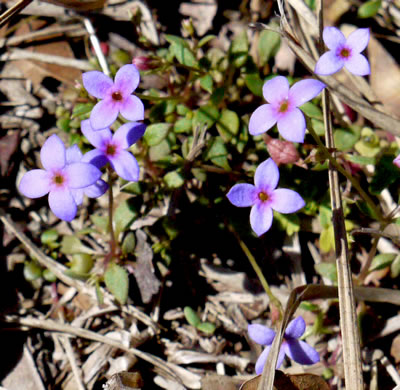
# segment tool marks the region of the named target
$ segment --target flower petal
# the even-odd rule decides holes
[[[138,181],[139,177],[139,166],[137,161],[133,155],[129,151],[122,150],[118,155],[113,157],[109,159],[111,164],[118,175],[125,180],[130,181]]]
[[[227,196],[230,202],[234,205],[238,207],[247,207],[251,206],[255,203],[256,193],[257,195],[256,189],[254,185],[245,183],[240,183],[242,184],[237,184],[232,187],[228,193]]]
[[[75,202],[77,206],[81,205],[83,202],[83,197],[84,193],[83,189],[70,189],[71,195],[72,195]]]
[[[122,125],[115,133],[113,137],[113,141],[117,143],[121,149],[128,149],[132,145],[138,141],[144,134],[146,129],[146,125],[142,123],[130,122]]]
[[[393,164],[397,166],[399,169],[400,167],[400,154],[393,160]]]
[[[317,351],[305,342],[293,339],[289,340],[286,340],[288,347],[286,352],[289,357],[295,361],[301,364],[308,364],[306,365],[314,364],[320,361],[319,355]]]
[[[54,190],[49,193],[49,204],[50,208],[55,215],[59,218],[68,222],[73,220],[76,215],[77,211],[77,206],[73,197],[69,189],[65,190]]]
[[[276,187],[279,181],[279,170],[276,164],[271,157],[263,162],[257,167],[254,178],[255,186],[259,189],[265,190],[268,192],[272,192]]]
[[[296,108],[283,115],[278,121],[278,130],[282,137],[288,141],[302,143],[304,140],[305,132],[306,128],[306,124],[304,116],[300,109]]]
[[[294,104],[296,107],[300,106],[319,95],[322,90],[325,86],[325,84],[317,80],[311,79],[306,79],[298,82],[293,85],[290,89],[289,93],[289,97],[290,103]]]
[[[110,140],[112,139],[112,133],[110,129],[109,128],[105,128],[101,130],[94,130],[91,124],[91,122],[89,119],[81,122],[81,130],[82,132],[88,140],[95,148],[102,149],[105,143]]]
[[[140,74],[138,70],[134,64],[128,64],[121,67],[117,72],[115,77],[114,84],[115,89],[119,91],[125,97],[131,94],[136,89],[139,84],[140,80]]]
[[[271,348],[271,346],[267,346],[260,355],[257,360],[255,367],[256,374],[258,375],[262,374],[263,369],[265,365],[267,358]]]
[[[66,163],[68,164],[77,162],[81,162],[80,161],[83,155],[77,144],[75,144],[70,147],[66,149]]]
[[[120,104],[120,110],[121,114],[124,118],[128,120],[133,121],[143,120],[144,118],[144,106],[141,100],[137,97],[133,95],[130,95],[123,99],[123,100]]]
[[[113,86],[113,82],[111,78],[107,76],[103,73],[99,71],[91,71],[85,72],[82,76],[83,84],[86,90],[93,96],[99,99],[105,98],[107,91]]]
[[[45,170],[54,170],[61,169],[65,166],[66,162],[66,152],[65,147],[63,143],[59,137],[55,134],[51,135],[45,142],[41,149],[40,155],[41,157],[41,162]]]
[[[303,335],[305,331],[306,327],[306,325],[304,319],[300,316],[291,321],[288,325],[285,332],[285,336],[290,338],[297,339]]]
[[[337,56],[334,51],[328,51],[321,56],[317,62],[315,68],[314,72],[318,75],[332,75],[338,71],[344,66],[344,62],[341,57]]]
[[[96,182],[96,183],[83,189],[85,195],[91,198],[96,198],[102,196],[108,189],[108,185],[104,180],[100,179]]]
[[[49,173],[44,170],[40,169],[36,169],[25,173],[20,182],[18,187],[20,192],[25,196],[29,198],[38,198],[43,196],[47,194],[50,190],[50,177]]]
[[[251,208],[250,217],[250,223],[253,230],[258,236],[260,236],[270,229],[271,225],[272,225],[273,215],[272,209],[267,205],[266,205],[261,202],[256,204]]]
[[[89,163],[83,162],[78,163],[74,163],[67,166],[64,171],[68,178],[68,186],[71,188],[83,188],[93,184],[101,177],[101,171],[94,165]]]
[[[106,98],[96,104],[92,110],[90,117],[90,122],[92,126],[93,130],[101,130],[110,126],[111,126],[118,116],[119,110],[119,104],[115,103],[111,98]]]
[[[356,75],[361,76],[369,75],[370,73],[370,66],[366,57],[360,54],[354,54],[349,60],[345,62],[345,66],[347,70]]]
[[[96,167],[100,169],[110,161],[108,159],[103,152],[97,149],[93,149],[85,154],[80,162],[84,162],[92,164]]]
[[[271,200],[269,204],[272,209],[284,214],[296,212],[305,206],[305,203],[301,196],[296,192],[292,190],[288,189],[281,188],[274,191],[271,195]]]
[[[254,111],[250,118],[249,125],[249,130],[250,134],[254,135],[258,135],[263,133],[270,129],[276,123],[278,116],[276,111],[270,103],[262,105]]]
[[[248,325],[248,329],[249,337],[258,344],[266,346],[267,345],[271,345],[273,341],[276,334],[273,330],[265,326],[258,324],[250,324],[252,325]]]
[[[359,53],[366,49],[368,45],[370,37],[370,32],[369,28],[361,28],[352,32],[347,39],[346,43],[355,53]]]
[[[277,76],[272,79],[268,80],[263,86],[263,95],[268,103],[278,103],[287,98],[289,91],[289,82],[285,77],[281,76]]]
[[[345,44],[346,40],[345,36],[343,34],[338,28],[334,27],[325,27],[323,31],[323,40],[325,44],[329,49],[334,51],[339,47]]]

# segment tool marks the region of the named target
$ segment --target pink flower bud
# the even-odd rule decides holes
[[[299,160],[299,155],[297,150],[292,142],[275,139],[268,137],[265,141],[267,145],[267,149],[271,157],[277,165],[282,164],[294,163]]]
[[[136,56],[138,57],[133,57],[132,62],[132,64],[136,66],[139,70],[145,71],[146,70],[153,69],[156,67],[153,59],[149,57],[145,56]]]

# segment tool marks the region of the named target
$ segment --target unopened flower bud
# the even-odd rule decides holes
[[[147,56],[136,56],[138,57],[133,57],[132,62],[132,64],[136,66],[137,68],[138,69],[142,71],[148,70],[156,68],[156,64],[153,58],[151,58]]]
[[[299,155],[297,150],[292,142],[276,139],[270,137],[266,139],[267,149],[271,157],[277,165],[282,164],[294,163],[299,160]]]

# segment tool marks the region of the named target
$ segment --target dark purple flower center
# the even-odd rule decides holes
[[[119,91],[116,91],[112,93],[112,99],[116,101],[120,101],[123,100],[123,96],[122,95]]]
[[[106,149],[105,151],[106,155],[110,156],[114,156],[116,154],[117,150],[117,149],[116,145],[115,145],[111,143],[109,143],[108,145],[107,143]]]
[[[63,175],[59,173],[58,173],[54,175],[52,181],[53,179],[53,183],[57,186],[62,186],[64,183],[65,179]]]
[[[344,59],[348,59],[351,55],[351,50],[345,47],[344,47],[340,50],[339,55],[340,57]]]
[[[281,113],[287,112],[287,111],[289,107],[289,103],[288,99],[284,99],[286,100],[283,100],[280,104],[278,111]]]
[[[263,202],[266,202],[269,198],[268,194],[262,191],[261,192],[260,191],[258,195],[259,199]]]

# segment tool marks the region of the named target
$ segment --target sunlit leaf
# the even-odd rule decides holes
[[[126,270],[117,264],[111,263],[108,267],[104,275],[104,280],[106,285],[108,289],[113,295],[117,301],[121,304],[125,304],[128,296],[129,282],[128,278],[128,274]]]

